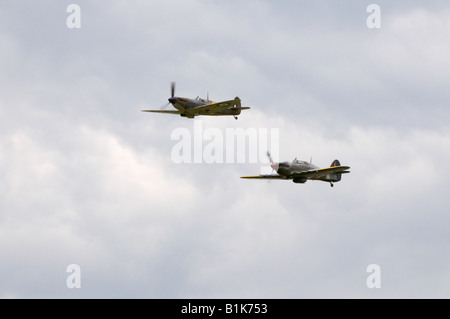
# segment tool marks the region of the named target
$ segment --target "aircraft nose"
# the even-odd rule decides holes
[[[178,100],[174,97],[172,97],[168,99],[169,102],[173,104],[174,103]]]
[[[273,163],[270,165],[273,170],[278,171],[279,167],[279,163]]]

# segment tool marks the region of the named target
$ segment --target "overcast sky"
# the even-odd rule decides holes
[[[450,201],[449,196],[450,128],[450,59],[450,4],[446,1],[219,1],[184,0],[174,1],[62,1],[0,0],[0,298],[450,298]],[[177,142],[171,135],[182,130],[193,133],[198,126],[218,132],[241,129],[279,133],[277,160],[304,159],[324,168],[337,158],[352,171],[333,187],[318,180],[296,185],[290,181],[242,180],[240,176],[258,174],[268,163],[263,157],[256,163],[175,163],[172,152]],[[174,115],[143,113],[140,109],[158,109],[170,96],[170,81],[176,81],[176,95],[185,97],[208,96],[217,102],[240,96],[243,106],[251,106],[235,120],[231,117],[199,117],[194,120]],[[79,4],[81,28],[69,28],[67,7],[72,3]],[[380,28],[369,28],[367,7],[374,2],[380,6]],[[79,264],[81,288],[69,288],[67,265]],[[368,265],[380,266],[381,288],[368,288]]]

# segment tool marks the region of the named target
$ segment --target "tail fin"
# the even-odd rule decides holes
[[[341,179],[341,173],[336,173],[332,174],[336,182],[340,181]],[[332,167],[341,166],[339,160],[335,159],[332,163],[330,167]]]
[[[235,98],[236,104],[235,102],[234,108],[236,108],[235,113],[237,115],[239,115],[241,112],[241,102],[240,98],[236,96]]]
[[[330,167],[332,167],[341,166],[339,160],[335,159],[332,163]]]

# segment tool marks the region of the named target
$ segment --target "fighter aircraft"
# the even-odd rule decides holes
[[[216,102],[209,100],[209,93],[206,99],[198,97],[193,99],[175,96],[175,82],[171,82],[171,97],[167,100],[170,101],[159,110],[141,110],[144,112],[148,112],[172,114],[178,114],[183,117],[192,118],[199,115],[220,116],[232,115],[237,121],[237,115],[239,115],[242,110],[250,109],[250,107],[241,107],[241,101],[238,96],[235,99],[221,102]],[[163,110],[171,103],[176,110]]]
[[[320,168],[312,164],[312,161],[308,162],[295,159],[291,162],[274,162],[271,157],[270,152],[267,152],[272,168],[277,174],[249,176],[243,176],[240,178],[251,179],[277,179],[288,180],[292,179],[294,183],[304,183],[308,180],[319,180],[327,182],[333,187],[333,183],[341,180],[341,175],[344,174],[349,173],[350,166],[341,166],[339,161],[337,159],[333,161],[330,167],[324,168]]]

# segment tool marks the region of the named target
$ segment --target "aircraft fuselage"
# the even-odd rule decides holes
[[[197,97],[196,99],[192,99],[181,97],[172,97],[168,100],[173,106],[173,107],[182,112],[192,109],[202,106],[210,104],[214,104],[214,102],[208,99],[204,99]],[[229,108],[224,110],[213,113],[207,113],[210,111],[207,109],[203,111],[212,116],[229,115],[237,116],[241,113],[240,109]],[[182,113],[181,116],[193,117],[194,116],[186,115]]]

